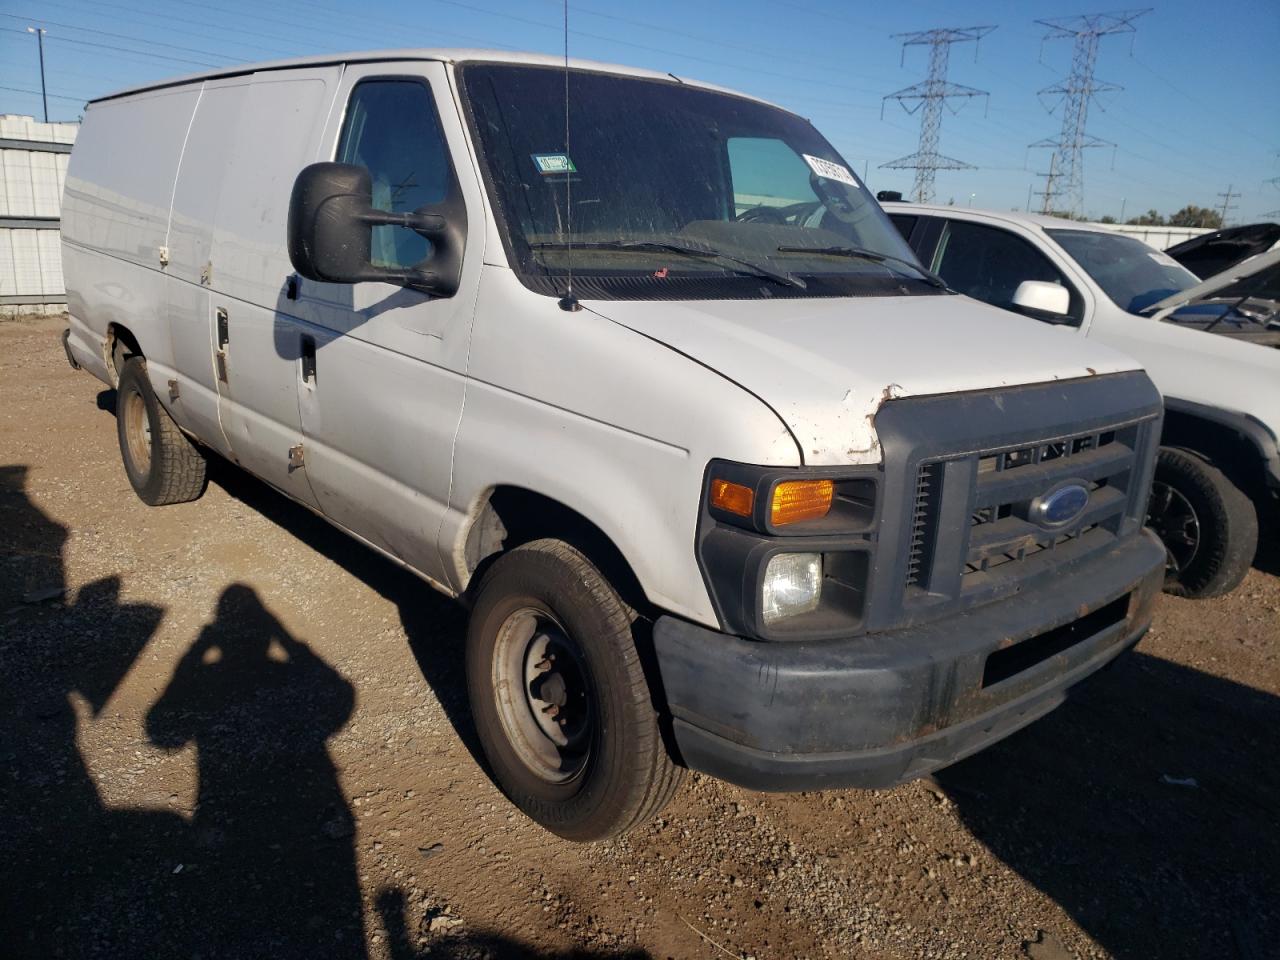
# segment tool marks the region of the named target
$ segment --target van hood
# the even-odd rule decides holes
[[[882,459],[873,425],[875,412],[886,399],[942,394],[1072,379],[1139,369],[1134,360],[1083,337],[1074,328],[1044,325],[959,295],[729,301],[590,301],[583,304],[594,313],[681,352],[742,386],[770,406],[791,430],[806,465],[877,463]]]

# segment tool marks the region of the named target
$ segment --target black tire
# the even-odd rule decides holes
[[[157,399],[148,379],[144,359],[135,355],[126,361],[120,374],[116,402],[117,433],[126,474],[133,489],[144,503],[155,506],[188,502],[200,497],[206,486],[206,460],[197,446],[183,434]]]
[[[614,837],[654,817],[676,793],[685,773],[667,754],[633,634],[635,615],[585,555],[560,540],[544,539],[525,544],[500,557],[486,572],[478,588],[468,629],[466,657],[469,698],[478,735],[497,785],[520,810],[553,833],[576,842]],[[565,743],[554,743],[544,729],[554,722]],[[545,703],[558,703],[548,721]]]
[[[1164,542],[1169,556],[1164,587],[1169,594],[1197,599],[1220,596],[1233,590],[1244,578],[1257,550],[1258,517],[1252,501],[1207,459],[1190,450],[1162,446],[1158,455],[1147,521]]]

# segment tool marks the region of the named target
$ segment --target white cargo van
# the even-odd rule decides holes
[[[1032,721],[1143,635],[1159,588],[1165,551],[1142,526],[1161,415],[1160,395],[1132,360],[1086,340],[1070,340],[948,291],[927,273],[837,152],[807,121],[767,103],[671,75],[507,53],[410,50],[263,64],[140,88],[92,102],[70,163],[63,226],[72,362],[115,386],[124,469],[146,503],[175,503],[201,495],[207,455],[225,456],[472,608],[466,657],[473,718],[497,783],[523,811],[563,837],[607,837],[651,817],[674,794],[685,766],[767,790],[892,785],[956,760]]]

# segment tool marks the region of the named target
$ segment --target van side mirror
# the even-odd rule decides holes
[[[1063,286],[1053,282],[1029,280],[1020,282],[1013,296],[1012,303],[1015,308],[1033,317],[1061,318],[1068,316],[1070,309],[1070,292]]]
[[[371,175],[366,168],[348,164],[321,162],[304,167],[294,182],[288,214],[287,239],[290,261],[299,275],[312,280],[337,283],[376,281],[402,284],[439,296],[450,296],[457,291],[460,277],[462,248],[465,237],[465,217],[423,212],[390,213],[373,207]],[[432,253],[426,260],[412,268],[378,266],[371,262],[371,237],[373,226],[390,225],[414,230],[432,242]]]

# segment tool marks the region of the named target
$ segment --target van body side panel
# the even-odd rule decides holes
[[[91,106],[87,113],[68,167],[61,224],[65,275],[71,313],[73,350],[101,354],[109,324],[125,325],[134,333],[148,358],[153,382],[173,369],[173,355],[168,326],[165,320],[165,285],[160,261],[176,173],[185,136],[199,93],[199,86],[173,88]],[[96,374],[113,383],[114,376],[103,361],[86,364]]]
[[[192,183],[192,189],[208,188],[218,193],[209,257],[196,281],[210,288],[209,306],[202,338],[212,349],[210,369],[218,396],[218,414],[235,461],[299,501],[317,506],[306,470],[290,459],[290,451],[303,442],[299,403],[301,332],[298,322],[282,309],[292,268],[287,256],[286,233],[289,200],[295,175],[312,160],[336,86],[338,67],[271,72],[240,79],[245,88],[237,109],[217,118],[224,142],[216,154],[219,168],[201,171],[210,183]],[[183,180],[198,167],[184,165]],[[222,92],[229,98],[237,97],[230,89]],[[226,314],[220,329],[219,312]]]
[[[800,465],[799,449],[787,428],[765,404],[723,376],[657,342],[589,311],[566,312],[551,298],[531,294],[508,268],[485,266],[474,324],[466,402],[456,447],[452,508],[442,533],[442,544],[450,544],[455,575],[464,586],[468,575],[463,550],[467,530],[491,489],[506,484],[528,488],[562,503],[588,518],[609,536],[629,562],[650,601],[711,627],[718,624],[695,559],[694,542],[704,470],[712,457],[783,466]]]
[[[467,351],[483,256],[484,213],[479,182],[467,155],[463,135],[443,66],[434,62],[361,64],[345,70],[317,160],[335,158],[351,94],[361,83],[411,81],[426,110],[433,102],[469,223],[459,289],[451,298],[434,297],[418,290],[382,283],[332,284],[300,280],[297,299],[280,305],[314,338],[316,377],[301,387],[299,397],[306,447],[306,471],[324,514],[435,581],[457,588],[436,544],[449,497],[454,439],[463,405]]]
[[[225,457],[233,454],[219,418],[219,395],[216,381],[209,286],[205,272],[211,261],[214,225],[225,180],[226,152],[231,134],[235,129],[249,89],[249,77],[209,81],[202,91],[189,129],[174,191],[168,233],[170,262],[167,271],[167,314],[174,346],[174,364],[181,391],[180,400],[172,405],[175,420]]]

